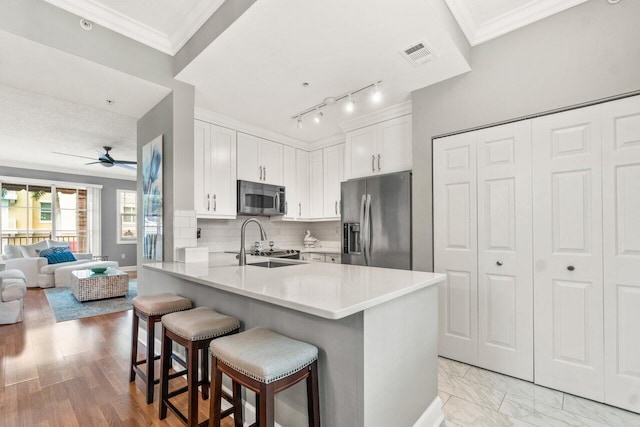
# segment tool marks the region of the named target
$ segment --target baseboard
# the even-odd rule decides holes
[[[442,402],[439,396],[436,397],[425,411],[416,422],[413,427],[439,427],[444,420],[444,415],[442,411]]]
[[[133,265],[135,266],[119,266],[118,269],[124,272],[130,272],[135,271],[137,270],[137,266]]]

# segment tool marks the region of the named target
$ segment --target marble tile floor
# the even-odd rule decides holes
[[[532,383],[482,369],[444,358],[439,358],[438,381],[439,395],[443,403],[443,411],[445,415],[443,426],[456,427],[548,426],[553,427],[576,426],[603,427],[640,427],[640,415],[621,409],[568,394],[536,385]]]

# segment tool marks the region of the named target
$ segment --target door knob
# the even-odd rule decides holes
[[[567,268],[567,270],[572,271],[576,270],[575,269],[575,267],[571,265],[570,264]]]
[[[496,264],[498,266],[502,266],[503,264],[503,262],[501,261],[497,261]]]

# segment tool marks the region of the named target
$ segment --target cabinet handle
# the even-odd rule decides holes
[[[338,212],[338,206],[337,208],[338,203],[339,202],[335,201],[335,213],[337,216]]]
[[[372,172],[375,172],[375,155],[372,155]]]
[[[259,168],[260,170],[259,174],[260,172],[260,176],[259,180],[262,181],[263,179],[263,168],[260,164]]]
[[[381,167],[380,165],[381,161],[381,155],[379,154],[378,153],[377,160],[378,171],[380,171]]]
[[[576,268],[572,265],[569,265],[567,268],[568,271],[574,271],[575,269]]]
[[[289,202],[285,201],[285,215],[288,215],[288,203]]]
[[[498,266],[502,266],[503,264],[503,262],[501,261],[497,261],[496,264]]]
[[[210,209],[210,194],[207,194],[207,211],[211,210]]]
[[[213,203],[213,208],[214,212],[217,210],[217,206],[216,195],[215,193],[213,196],[214,205]]]
[[[299,203],[299,216],[301,216],[301,203]]]
[[[266,181],[266,166],[262,167],[264,168],[264,179],[262,179]]]

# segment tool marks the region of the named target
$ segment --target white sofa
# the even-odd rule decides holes
[[[17,323],[23,321],[23,299],[26,293],[25,277],[19,270],[8,270],[6,271],[0,271],[0,325]]]
[[[64,242],[58,242],[51,240],[47,240],[31,245],[6,245],[3,250],[3,261],[6,265],[7,270],[12,269],[19,270],[25,275],[27,287],[37,287],[46,288],[51,287],[70,286],[71,282],[71,272],[75,270],[86,269],[94,267],[119,267],[118,262],[112,261],[93,261],[92,253],[74,253],[76,261],[65,262],[56,264],[48,264],[47,258],[37,256],[38,252],[49,247],[66,245]]]

